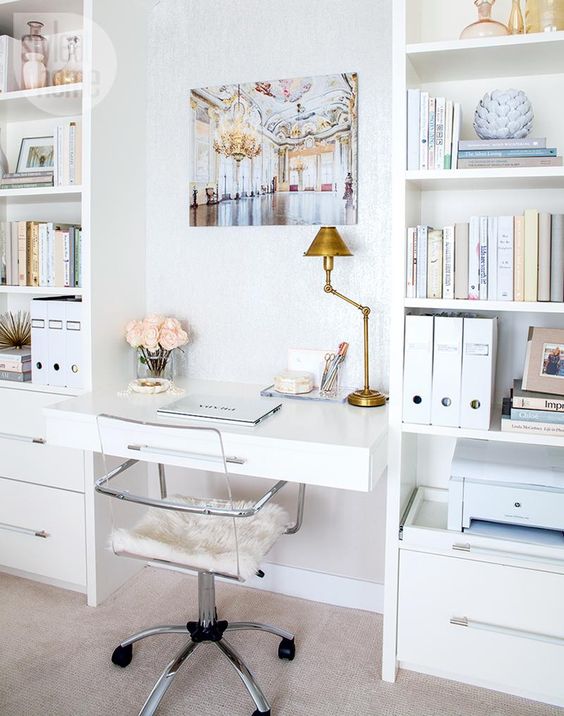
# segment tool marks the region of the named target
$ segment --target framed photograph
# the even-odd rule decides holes
[[[523,390],[564,395],[564,329],[530,327],[529,332],[523,379]]]
[[[21,143],[16,172],[20,173],[45,172],[54,170],[54,136],[46,136],[44,137],[23,138]]]

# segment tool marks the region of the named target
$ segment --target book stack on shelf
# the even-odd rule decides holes
[[[547,138],[523,138],[521,139],[481,140],[460,140],[458,146],[458,168],[513,168],[562,166],[562,156],[558,156],[558,148],[547,148]]]
[[[82,249],[82,230],[80,226],[50,222],[23,221],[0,222],[0,285],[42,287],[81,287],[82,283],[81,257]]]
[[[428,92],[417,89],[408,89],[407,94],[407,170],[448,170],[456,168],[462,118],[461,105],[443,97],[430,97]]]
[[[406,263],[406,298],[489,300],[493,301],[564,302],[564,214],[551,214],[530,209],[519,216],[474,216],[466,223],[459,223],[439,229],[423,225],[408,228]]]
[[[559,436],[564,436],[564,396],[523,390],[521,380],[515,380],[512,388],[510,397],[503,400],[501,430],[505,432],[513,432],[537,434],[541,435],[545,434]]]
[[[0,380],[16,382],[29,382],[31,379],[31,347],[24,347],[22,348],[8,348],[0,350]]]
[[[35,172],[21,172],[7,173],[2,175],[0,181],[0,189],[12,189],[41,188],[52,187],[54,184],[54,175],[53,171],[39,171]]]

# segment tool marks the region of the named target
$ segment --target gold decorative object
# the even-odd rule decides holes
[[[14,348],[19,349],[24,347],[28,347],[31,343],[31,321],[29,312],[19,311],[17,313],[7,312],[0,316],[0,348]]]
[[[460,35],[460,39],[470,39],[482,37],[487,37],[509,35],[509,30],[505,25],[492,19],[491,14],[495,0],[473,0],[478,10],[479,19],[465,28]]]
[[[83,75],[80,63],[77,58],[77,49],[80,39],[76,36],[71,36],[67,38],[68,58],[66,64],[54,74],[53,80],[53,84],[57,86],[82,82]]]
[[[254,130],[248,123],[245,118],[245,110],[241,100],[241,96],[240,85],[238,85],[238,96],[233,108],[233,117],[222,125],[218,133],[218,139],[214,139],[214,148],[217,153],[222,154],[227,157],[232,157],[239,164],[243,159],[247,158],[251,159],[259,155],[262,149],[259,138]]]
[[[521,10],[520,4],[520,0],[512,0],[512,7],[510,15],[507,26],[510,34],[524,34],[524,23],[523,16]]]
[[[323,257],[323,265],[326,276],[324,291],[340,298],[354,306],[362,312],[364,329],[364,387],[351,393],[347,399],[350,404],[359,407],[373,407],[385,405],[386,399],[384,395],[377,391],[370,389],[369,384],[369,320],[370,308],[354,301],[335,290],[331,284],[331,273],[334,267],[334,256],[353,256],[335,227],[322,227],[318,232],[314,240],[304,255],[308,257]]]
[[[564,30],[564,0],[526,0],[526,33],[548,32]]]

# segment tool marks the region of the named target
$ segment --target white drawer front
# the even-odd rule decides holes
[[[465,680],[481,682],[495,688],[533,695],[540,699],[564,704],[564,575],[433,555],[405,550],[400,555],[400,575],[398,633],[398,659],[409,666],[419,667]]]
[[[85,551],[84,498],[82,494],[10,480],[0,479],[0,565],[48,577],[77,585],[86,585]],[[34,536],[33,532],[44,532],[46,537]]]

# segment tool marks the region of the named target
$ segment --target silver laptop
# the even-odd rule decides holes
[[[199,420],[214,421],[245,426],[254,426],[280,409],[282,404],[276,400],[270,400],[266,398],[247,399],[243,398],[202,395],[191,395],[156,410],[159,415],[171,417],[182,417]]]

